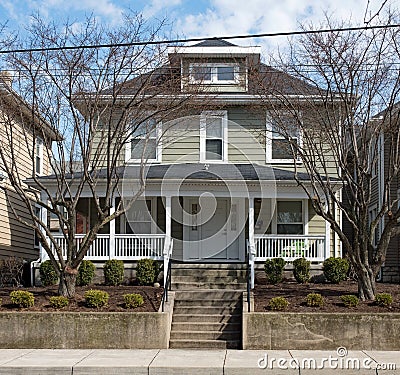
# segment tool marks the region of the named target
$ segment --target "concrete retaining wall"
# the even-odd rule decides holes
[[[328,350],[337,348],[341,346],[354,350],[400,350],[400,313],[387,313],[371,315],[364,313],[259,313],[243,311],[243,349],[309,349]]]
[[[101,312],[85,313],[78,313],[58,312],[54,313],[40,312],[1,312],[0,317],[0,348],[60,348],[73,349],[90,348],[149,349],[155,348],[160,349],[169,347],[170,313],[142,313],[126,312],[105,313]]]

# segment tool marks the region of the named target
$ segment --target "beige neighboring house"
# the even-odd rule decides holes
[[[15,170],[18,175],[18,179],[22,181],[34,175],[45,175],[50,173],[51,167],[49,161],[49,154],[46,150],[46,145],[50,144],[56,138],[56,134],[38,113],[33,110],[12,88],[12,78],[7,72],[0,72],[0,146],[7,157],[8,168],[15,164]],[[21,257],[27,260],[33,260],[39,258],[39,244],[32,229],[17,220],[15,213],[25,220],[30,221],[30,215],[25,203],[18,195],[11,185],[6,166],[0,156],[0,258],[5,258],[11,256]],[[33,115],[40,125],[40,129],[32,127]],[[13,154],[14,163],[11,162]],[[39,207],[33,208],[40,211]]]

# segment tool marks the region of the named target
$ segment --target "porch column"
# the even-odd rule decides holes
[[[255,275],[254,264],[254,260],[256,249],[255,250],[254,229],[254,198],[249,196],[248,223],[249,221],[249,247],[248,252],[249,262],[251,269],[251,288],[254,288]]]
[[[171,196],[166,196],[165,199],[165,216],[166,214],[165,221],[166,219],[165,234],[166,234],[163,253],[164,271],[164,287],[166,287],[167,277],[167,273],[168,265],[170,257],[171,254],[169,253],[170,249],[171,241],[171,202],[172,201]]]
[[[115,219],[109,222],[109,259],[114,259],[115,257]],[[114,214],[115,212],[115,207],[116,201],[115,196],[112,201],[112,205],[110,208],[110,215]]]

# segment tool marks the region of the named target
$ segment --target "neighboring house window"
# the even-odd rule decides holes
[[[222,111],[214,112],[210,111],[202,112],[200,124],[200,158],[201,162],[209,161],[214,162],[223,161],[227,161],[227,111]]]
[[[293,152],[291,142],[300,144],[300,131],[298,123],[298,118],[292,114],[285,112],[280,112],[282,113],[267,114],[266,133],[266,161],[274,163],[281,162],[287,163],[288,162],[293,162]]]
[[[38,235],[35,229],[34,234],[34,246],[35,248],[39,248],[40,244],[39,236]],[[34,209],[35,216],[41,219],[41,208],[39,206],[35,206]]]
[[[277,201],[277,234],[291,234],[300,235],[304,233],[303,213],[302,208],[302,201]]]
[[[126,161],[130,160],[134,162],[148,161],[157,162],[161,162],[161,154],[162,154],[160,138],[161,128],[161,123],[156,123],[155,119],[151,119],[142,123],[136,127],[132,134],[130,144],[127,148]]]
[[[217,64],[198,63],[194,63],[190,65],[190,80],[194,83],[201,82],[205,84],[236,84],[238,81],[239,69],[239,65],[234,63],[230,64],[223,63]]]
[[[126,233],[143,234],[148,234],[152,233],[152,201],[149,199],[145,200],[139,200],[135,201],[131,208],[126,212]]]
[[[37,137],[36,139],[35,146],[35,171],[37,175],[39,175],[43,174],[43,141],[41,138]]]

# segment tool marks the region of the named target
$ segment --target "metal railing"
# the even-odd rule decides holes
[[[172,266],[172,262],[171,258],[173,247],[173,239],[170,239],[168,247],[166,247],[164,254],[164,288],[162,300],[162,312],[164,312],[164,306],[165,302],[168,302],[168,291],[171,290],[171,280]]]

